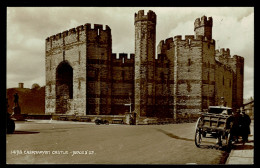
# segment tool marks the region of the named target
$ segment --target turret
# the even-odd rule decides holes
[[[135,13],[135,23],[139,21],[150,21],[155,24],[156,24],[156,15],[153,11],[149,10],[147,14],[148,15],[144,15],[144,10],[140,10],[140,11],[137,12],[139,13]]]
[[[212,38],[212,31],[213,21],[212,17],[206,18],[208,17],[204,16],[200,18],[197,18],[194,23],[194,31],[196,36],[200,35],[205,36],[207,40],[211,40]]]

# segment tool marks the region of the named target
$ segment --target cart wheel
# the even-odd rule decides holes
[[[200,117],[197,121],[196,125],[195,134],[195,145],[198,147],[200,147],[200,145],[202,141],[202,131],[200,127],[199,129],[199,125],[201,121],[201,119]]]
[[[202,135],[200,130],[199,127],[196,131],[195,136],[195,144],[197,147],[201,147],[200,146],[202,139]]]

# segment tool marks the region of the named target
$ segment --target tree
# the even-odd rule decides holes
[[[32,89],[39,89],[40,87],[40,85],[36,83],[34,83],[31,88]]]

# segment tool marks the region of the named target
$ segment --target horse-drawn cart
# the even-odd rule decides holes
[[[208,112],[204,113],[202,113],[200,118],[197,120],[195,132],[195,146],[200,147],[204,138],[207,138],[207,134],[214,134],[217,139],[218,142],[217,142],[219,146],[225,146],[230,149],[231,144],[231,140],[232,134],[231,136],[232,120],[232,109],[228,107],[218,106],[209,106],[209,108]]]

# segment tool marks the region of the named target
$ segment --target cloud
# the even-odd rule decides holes
[[[245,65],[244,70],[244,98],[247,98],[254,97],[254,67]]]
[[[42,86],[45,85],[45,39],[50,36],[87,23],[108,25],[111,29],[112,33],[112,53],[134,53],[134,14],[140,10],[144,9],[145,13],[152,9],[157,15],[156,40],[156,47],[161,40],[178,35],[193,35],[193,28],[195,19],[204,15],[213,17],[213,37],[216,41],[216,48],[230,48],[231,54],[245,57],[245,95],[252,91],[253,81],[252,73],[254,64],[254,8],[250,7],[212,7],[208,8],[196,7],[150,7],[115,7],[113,8],[107,7],[19,7],[7,7],[7,87],[16,87],[19,82],[30,83],[38,83]]]
[[[254,78],[253,74],[254,60],[254,16],[253,10],[244,9],[240,9],[241,13],[240,14],[236,8],[233,12],[232,8],[232,14],[228,15],[225,7],[221,9],[212,9],[207,16],[213,16],[213,28],[212,30],[213,38],[216,42],[216,49],[223,48],[229,48],[230,50],[231,56],[238,55],[244,57],[245,62],[244,81],[244,97],[246,98],[252,96],[253,90],[253,86]],[[183,35],[181,36],[189,35],[193,35],[194,17],[190,20],[188,15],[185,16],[188,18],[177,23],[179,24],[173,28],[169,32],[168,37],[173,37],[177,35]],[[197,16],[200,13],[204,13],[204,9],[199,12],[194,11],[190,12]]]

